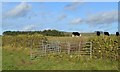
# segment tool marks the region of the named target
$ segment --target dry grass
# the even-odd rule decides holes
[[[47,36],[46,39],[47,37],[48,41],[54,41],[67,42],[74,42],[87,41],[88,39],[88,37],[53,37]]]

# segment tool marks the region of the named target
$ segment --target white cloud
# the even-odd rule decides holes
[[[66,18],[68,16],[65,14],[63,14],[59,16],[58,19],[60,21]]]
[[[87,18],[85,22],[89,24],[110,24],[118,21],[118,12],[116,11],[110,11],[108,12],[104,12],[92,15],[91,15]]]
[[[72,2],[72,3],[65,6],[64,9],[67,10],[75,10],[82,4],[84,3],[82,2]]]
[[[25,2],[21,2],[21,3],[6,13],[5,13],[4,17],[7,18],[12,18],[10,17],[14,18],[18,17],[22,17],[26,16],[30,9],[31,9],[31,5]]]
[[[93,15],[89,15],[88,17],[83,19],[79,18],[74,19],[69,23],[74,24],[88,24],[91,29],[91,32],[93,30],[94,32],[95,29],[105,31],[115,30],[113,31],[117,30],[116,25],[113,26],[115,27],[111,26],[111,25],[118,22],[118,11],[109,11],[107,12],[97,13]]]
[[[75,18],[77,19],[73,19],[70,23],[71,24],[79,24],[83,22],[84,21],[80,18]]]
[[[37,25],[27,25],[29,26],[25,26],[22,30],[26,31],[35,30],[36,26]]]
[[[53,28],[44,28],[41,30],[51,30]]]
[[[94,25],[92,26],[97,25],[107,24],[111,24],[117,22],[118,22],[118,12],[116,11],[109,11],[107,12],[97,13],[93,15],[88,15],[90,16],[84,19],[79,18],[73,19],[71,23],[74,24],[78,24],[85,23],[89,25]]]

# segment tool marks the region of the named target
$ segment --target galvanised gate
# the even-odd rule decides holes
[[[81,42],[81,41],[78,43],[65,42],[55,41],[47,42],[49,41],[43,41],[43,39],[40,43],[39,47],[37,48],[32,48],[32,45],[31,48],[30,53],[30,57],[33,58],[37,56],[44,56],[51,53],[59,54],[64,53],[70,55],[74,54],[77,55],[89,55],[91,59],[92,55],[92,42]]]

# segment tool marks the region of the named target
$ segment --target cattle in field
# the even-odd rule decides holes
[[[109,36],[109,32],[104,32],[104,35]]]
[[[73,32],[72,35],[72,37],[77,37],[82,35],[78,32]]]
[[[116,32],[116,36],[119,36],[119,32]]]
[[[96,33],[97,36],[100,36],[100,32],[98,30]]]

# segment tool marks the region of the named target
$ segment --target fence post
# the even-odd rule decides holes
[[[68,41],[67,44],[68,56],[70,53],[70,43]]]
[[[48,45],[47,43],[44,47],[44,52],[46,56],[47,45]]]
[[[58,40],[57,45],[57,49],[58,51],[56,52],[60,53],[60,42]]]
[[[31,40],[29,44],[30,48],[30,58],[32,61],[33,57],[32,47]]]
[[[60,47],[61,43],[60,41],[59,44],[59,53],[61,53],[61,45]]]
[[[41,45],[42,49],[41,47],[42,56],[44,54],[45,44],[44,46],[44,41],[42,39],[42,47]]]
[[[81,45],[81,40],[79,43],[79,51],[78,49],[79,52],[78,52],[80,56],[80,51]]]
[[[92,42],[90,42],[90,58],[92,58]]]

